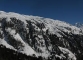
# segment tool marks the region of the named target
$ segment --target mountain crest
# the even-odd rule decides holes
[[[54,59],[59,60],[57,59],[62,60],[80,60],[80,58],[82,58],[83,54],[82,56],[83,50],[83,31],[79,28],[68,23],[62,21],[50,19],[51,18],[47,18],[35,16],[23,15],[17,13],[11,12],[7,12],[9,13],[2,11],[0,11],[0,45],[2,45],[6,47],[6,49],[9,49],[17,52],[18,53],[25,54],[27,56],[32,56],[32,57],[34,56],[38,58],[40,55],[42,58],[43,59],[52,60]]]

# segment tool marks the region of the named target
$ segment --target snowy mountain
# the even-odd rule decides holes
[[[81,23],[76,23],[75,26],[76,26],[82,30],[83,32],[83,24]]]
[[[3,60],[5,59],[6,60],[34,60],[32,59],[37,60],[82,60],[83,58],[82,59],[83,53],[83,31],[81,29],[70,24],[62,21],[50,19],[51,18],[46,18],[35,16],[27,15],[17,14],[19,13],[7,12],[9,13],[2,11],[0,11],[0,60],[2,59]]]

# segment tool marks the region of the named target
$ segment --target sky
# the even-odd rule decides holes
[[[0,9],[1,11],[10,12],[14,12],[27,15],[39,16],[47,18],[51,18],[57,20],[55,19],[67,22],[71,24],[75,24],[77,22],[83,23],[83,0],[0,0]]]

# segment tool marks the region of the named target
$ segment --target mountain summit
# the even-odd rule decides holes
[[[83,58],[82,59],[83,53],[83,31],[79,28],[68,23],[62,21],[56,20],[55,20],[48,18],[41,17],[28,15],[24,15],[12,12],[7,12],[9,13],[2,11],[0,11],[0,60],[82,60]]]

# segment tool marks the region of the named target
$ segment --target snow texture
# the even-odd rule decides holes
[[[79,32],[81,31],[80,28],[74,26],[69,24],[70,23],[62,22],[64,21],[54,20],[49,18],[45,18],[37,16],[25,15],[12,12],[9,12],[7,13],[3,11],[0,11],[0,20],[5,17],[6,19],[7,17],[6,21],[8,22],[12,20],[9,18],[14,17],[17,19],[21,20],[24,24],[23,26],[25,26],[22,28],[26,28],[27,23],[26,20],[29,21],[33,22],[34,23],[38,23],[36,22],[41,23],[42,23],[46,26],[45,27],[44,29],[41,30],[46,31],[48,29],[49,30],[49,34],[55,34],[59,37],[64,37],[59,33],[63,31],[68,33],[79,34],[83,34],[83,32]],[[34,49],[29,46],[30,45],[26,43],[22,38],[23,37],[19,37],[21,36],[17,33],[16,32],[14,29],[8,28],[5,30],[10,33],[10,36],[11,34],[14,38],[16,40],[20,41],[23,45],[24,47],[19,49],[19,50],[16,51],[21,52],[27,55],[31,55],[36,54],[34,55],[39,56],[48,57],[50,55],[49,51],[46,50],[45,46],[44,47],[40,46],[42,45],[38,46],[41,51],[42,49],[42,53],[38,53],[34,51]],[[68,54],[68,59],[71,60],[69,59],[76,60],[76,58],[74,54],[72,52],[65,48],[59,47],[59,48],[64,54]],[[8,48],[16,50],[13,46],[9,45],[5,40],[6,38],[5,35],[3,39],[0,39],[0,44],[2,44],[6,46]],[[36,40],[38,40],[38,44],[39,43],[42,41],[45,45],[45,43],[45,42],[42,36],[40,35],[37,36],[42,40],[40,41],[39,41],[37,37]],[[34,27],[35,25],[35,30],[40,31],[39,27],[37,30],[36,27],[37,29],[36,25],[33,24]],[[60,56],[56,55],[57,56],[61,58],[61,56],[62,56],[65,57],[62,55]],[[51,49],[51,47],[53,46],[49,46],[50,51]],[[28,33],[28,28],[27,31]],[[1,23],[0,25],[1,27]]]

